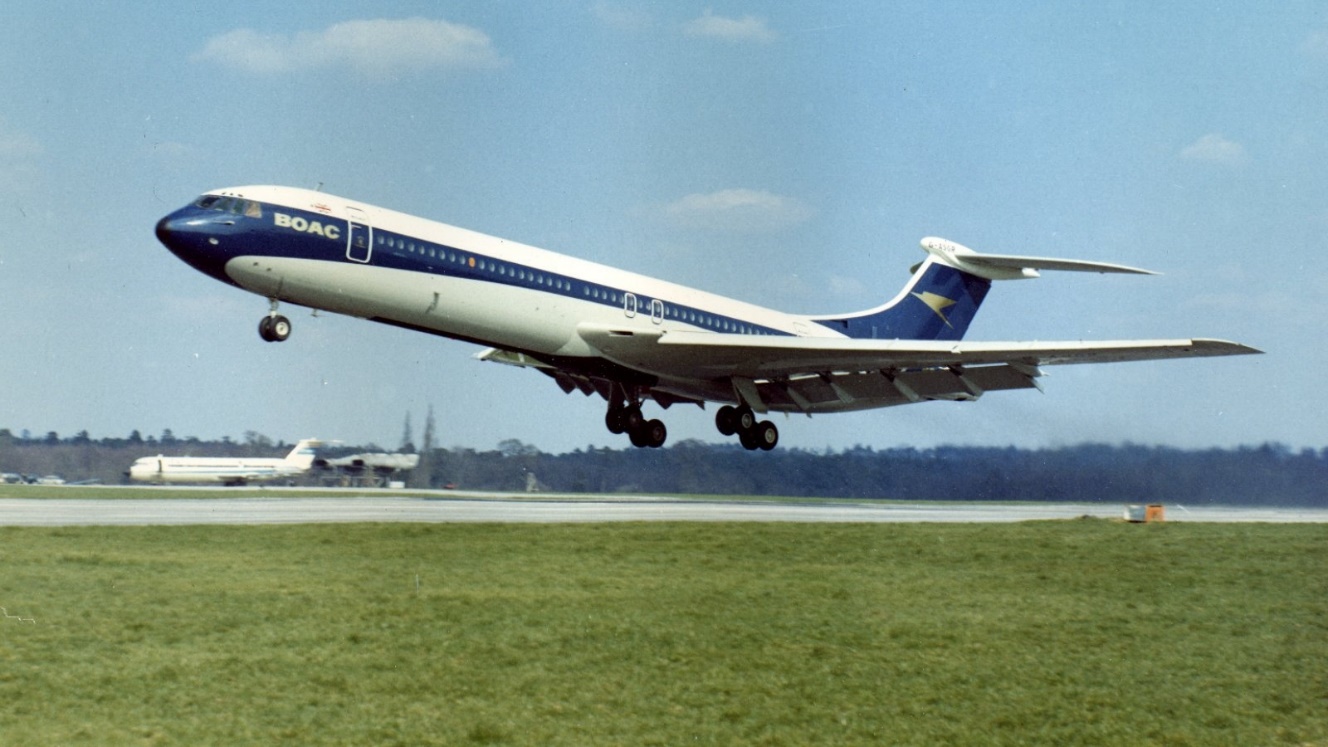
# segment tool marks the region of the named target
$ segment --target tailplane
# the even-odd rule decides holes
[[[929,257],[914,267],[910,282],[895,298],[880,307],[849,315],[812,317],[813,321],[853,338],[927,340],[961,340],[994,281],[1035,278],[1044,270],[1134,274],[1156,274],[1149,271],[1123,265],[1075,260],[1009,255],[981,254],[952,241],[929,236],[920,242]]]
[[[307,470],[313,465],[316,455],[316,448],[322,446],[322,442],[316,439],[306,439],[298,442],[289,454],[285,457],[284,462],[289,465]]]

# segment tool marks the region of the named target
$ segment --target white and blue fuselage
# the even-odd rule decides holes
[[[599,357],[577,334],[577,326],[589,322],[632,327],[708,331],[739,334],[845,337],[848,330],[842,321],[838,332],[827,318],[794,315],[514,242],[309,190],[258,185],[212,192],[160,221],[157,236],[184,261],[215,278],[269,298],[398,325],[520,352],[565,357]],[[911,336],[937,337],[945,320],[920,318],[931,330],[909,330]]]
[[[845,315],[794,315],[561,254],[311,190],[273,186],[248,186],[211,191],[159,221],[156,235],[177,257],[216,279],[270,299],[271,310],[258,327],[264,340],[281,341],[290,334],[290,321],[276,313],[282,301],[490,346],[483,359],[541,369],[568,391],[600,394],[610,405],[605,421],[611,431],[628,433],[637,446],[660,446],[666,437],[663,424],[640,415],[645,398],[661,404],[721,402],[715,421],[721,433],[737,434],[746,448],[772,448],[779,437],[774,425],[754,416],[769,411],[813,413],[865,409],[937,399],[976,399],[985,390],[1034,387],[1038,364],[1248,353],[1249,348],[1196,345],[1187,340],[1049,345],[959,344],[994,280],[1037,276],[1037,268],[1102,272],[1141,272],[1133,268],[1068,260],[979,254],[944,239],[923,239],[926,257],[896,297],[876,308]]]

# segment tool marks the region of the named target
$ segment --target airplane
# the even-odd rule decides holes
[[[362,471],[366,468],[381,472],[391,472],[415,469],[418,465],[420,456],[416,454],[382,453],[363,453],[340,458],[326,459],[320,458],[314,461],[314,466],[321,468],[342,468],[347,470]]]
[[[391,479],[397,472],[414,470],[420,462],[420,454],[384,453],[362,453],[339,458],[326,459],[320,457],[314,461],[313,466],[321,470],[332,470],[334,475],[374,485],[389,485]]]
[[[317,191],[283,186],[246,186],[210,191],[158,221],[155,235],[176,257],[215,279],[269,299],[269,310],[257,327],[263,341],[285,341],[293,331],[290,320],[279,312],[281,302],[332,312],[486,346],[477,359],[533,369],[551,377],[565,393],[597,394],[607,402],[606,427],[638,447],[660,447],[667,439],[665,423],[642,412],[647,399],[666,409],[675,404],[719,403],[714,425],[750,450],[775,448],[780,434],[765,413],[822,414],[942,400],[973,401],[990,391],[1041,388],[1041,366],[1260,353],[1245,345],[1211,338],[1081,342],[966,342],[961,340],[994,281],[1040,277],[1040,271],[1155,274],[1129,266],[1087,261],[980,253],[952,241],[928,236],[920,242],[925,255],[900,293],[878,307],[853,313],[822,315],[791,314]]]
[[[296,477],[308,471],[314,462],[317,448],[323,444],[318,439],[306,439],[298,442],[285,458],[176,457],[159,456],[138,458],[126,473],[132,480],[156,483],[220,483],[231,486]]]

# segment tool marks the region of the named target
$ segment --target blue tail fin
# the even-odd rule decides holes
[[[991,286],[991,281],[940,263],[933,257],[929,257],[919,267],[901,293],[885,305],[852,315],[835,317],[813,317],[814,321],[852,338],[928,340],[961,340]]]
[[[852,338],[916,340],[961,340],[994,280],[1009,280],[1039,277],[1039,271],[1044,270],[1121,274],[1156,274],[1149,271],[1123,265],[1089,261],[1013,255],[981,254],[949,240],[927,236],[920,243],[929,256],[916,270],[906,288],[891,301],[877,308],[849,315],[812,317],[811,320]]]

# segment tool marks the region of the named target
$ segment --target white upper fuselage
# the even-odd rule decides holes
[[[213,193],[262,202],[267,228],[275,234],[316,236],[326,244],[327,258],[239,254],[224,264],[228,278],[245,290],[303,305],[398,324],[511,350],[556,356],[583,357],[596,355],[576,332],[577,326],[588,322],[647,329],[761,333],[789,335],[843,337],[808,319],[507,240],[309,190],[262,186],[220,190]],[[347,225],[364,224],[367,247],[354,248]],[[307,216],[310,211],[324,218],[323,223]],[[353,257],[354,262],[326,261]]]

